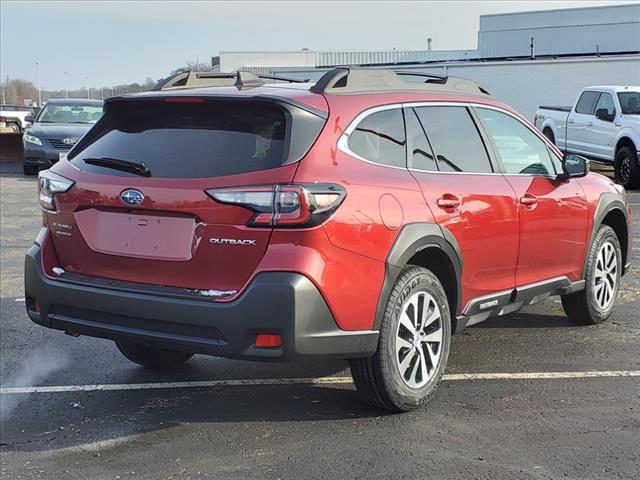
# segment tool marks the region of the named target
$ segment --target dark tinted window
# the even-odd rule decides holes
[[[420,107],[416,109],[419,118],[426,131],[429,140],[437,157],[439,170],[453,172],[474,172],[485,173],[493,171],[484,145],[474,122],[466,108],[462,107]]]
[[[507,173],[520,174],[554,175],[555,171],[545,142],[518,120],[506,114],[494,110],[479,108],[477,111],[486,129],[493,139]]]
[[[73,152],[72,162],[80,169],[118,175],[129,174],[82,162],[83,158],[112,158],[146,164],[154,177],[192,178],[221,176],[273,168],[283,164],[287,123],[285,114],[278,106],[240,102],[167,103],[163,101],[128,104],[124,102],[109,109],[104,118],[89,135],[91,143],[79,152]]]
[[[402,110],[398,108],[373,113],[362,120],[348,138],[348,145],[350,150],[366,160],[376,163],[398,167],[405,167],[406,163],[405,145],[406,143]]]
[[[627,114],[636,115],[640,114],[640,92],[625,92],[621,93],[618,93],[618,98],[621,105],[621,109],[623,114]]]
[[[409,168],[430,171],[437,171],[437,165],[430,145],[427,139],[424,131],[413,109],[405,109],[405,117],[408,145],[410,149],[409,154]]]
[[[576,113],[587,114],[593,114],[594,110],[595,104],[599,96],[599,92],[587,91],[583,92],[576,106]]]
[[[595,110],[603,109],[607,111],[608,115],[615,115],[616,112],[613,97],[610,93],[602,93],[599,98],[596,105]]]

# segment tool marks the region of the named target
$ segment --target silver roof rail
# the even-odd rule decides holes
[[[489,92],[474,81],[456,77],[435,75],[422,72],[416,72],[405,70],[397,71],[386,69],[343,67],[338,67],[324,74],[310,90],[312,93],[329,94],[377,93],[392,92],[431,92],[454,93],[481,96],[490,96]],[[423,82],[409,82],[402,80],[404,76],[423,77],[427,79]]]

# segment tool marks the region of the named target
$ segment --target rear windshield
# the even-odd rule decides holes
[[[199,178],[223,176],[273,168],[282,166],[287,155],[288,122],[289,114],[277,105],[247,102],[209,101],[191,103],[159,101],[125,102],[112,105],[101,121],[91,132],[77,151],[72,151],[70,158],[73,164],[82,170],[105,174],[129,176],[133,173],[84,162],[90,159],[112,159],[145,164],[153,177],[184,178]]]

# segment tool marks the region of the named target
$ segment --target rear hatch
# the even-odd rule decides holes
[[[259,216],[268,194],[276,185],[293,181],[297,163],[311,147],[325,123],[324,115],[312,108],[272,99],[250,98],[190,97],[182,96],[117,100],[106,103],[104,116],[70,153],[68,162],[59,162],[54,172],[75,182],[72,188],[55,196],[55,212],[49,212],[46,219],[58,259],[66,274],[177,288],[221,300],[233,298],[250,279],[265,253],[272,230],[270,222],[253,221]]]

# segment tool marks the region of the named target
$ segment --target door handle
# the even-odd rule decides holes
[[[522,205],[529,206],[535,206],[538,202],[538,198],[533,195],[527,193],[522,196],[521,196],[519,200]]]
[[[441,208],[447,210],[456,208],[460,206],[460,202],[459,198],[454,195],[448,193],[437,199],[437,205]]]
[[[568,119],[567,123],[572,124],[574,123],[574,120],[572,119]]]
[[[587,123],[587,126],[593,126],[593,121],[592,123],[591,121]]]

